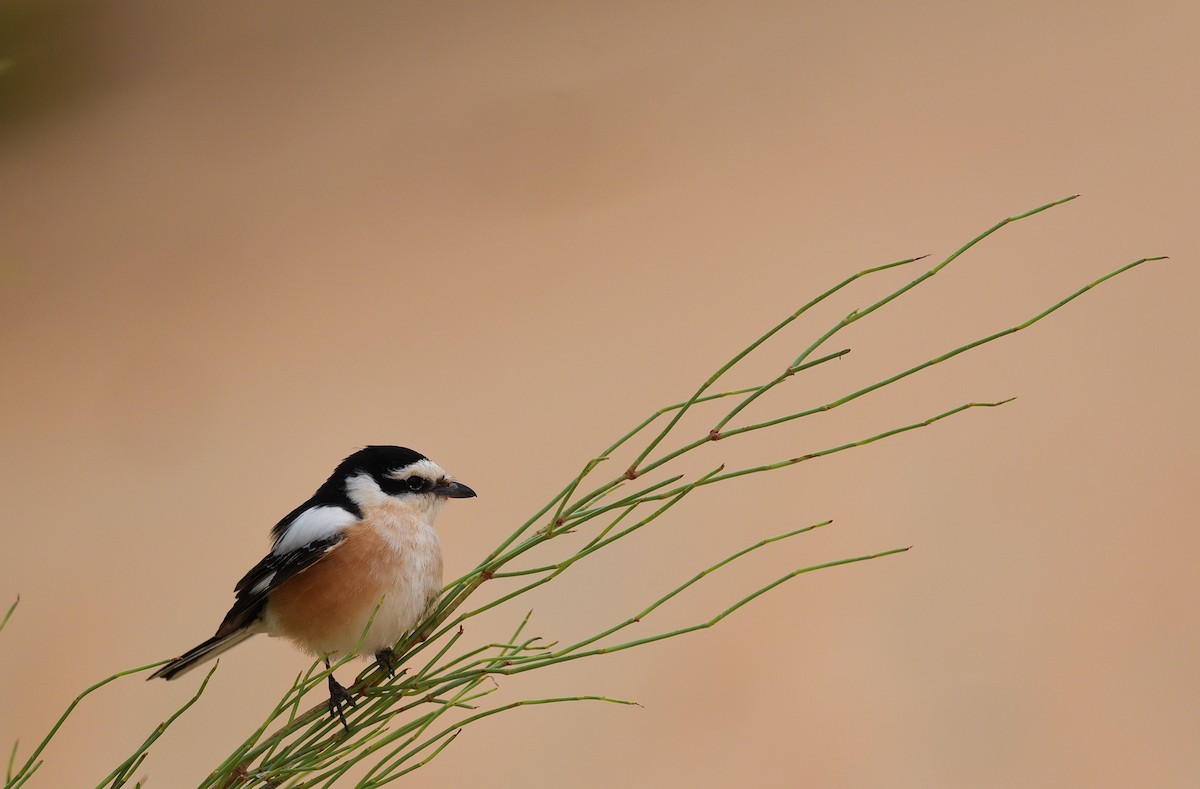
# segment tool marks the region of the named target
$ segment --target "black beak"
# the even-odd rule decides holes
[[[476,497],[477,494],[469,487],[457,481],[440,483],[433,490],[437,495],[448,498],[467,498]]]

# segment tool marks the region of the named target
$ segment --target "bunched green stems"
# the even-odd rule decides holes
[[[448,584],[425,620],[393,647],[402,670],[394,678],[371,666],[349,688],[359,703],[346,713],[346,728],[330,717],[325,701],[305,707],[303,700],[352,658],[346,657],[327,670],[319,660],[298,676],[265,718],[199,783],[199,787],[384,787],[443,754],[468,726],[521,707],[574,702],[633,703],[593,694],[512,700],[497,694],[520,691],[515,676],[577,660],[595,658],[708,629],[785,582],[814,571],[872,560],[909,550],[899,547],[847,558],[794,563],[797,569],[759,586],[705,620],[672,629],[652,629],[657,612],[719,570],[758,550],[777,550],[793,538],[831,524],[828,519],[772,536],[750,535],[744,547],[680,581],[643,606],[607,626],[587,622],[584,636],[569,639],[532,633],[528,597],[607,548],[661,522],[683,499],[706,495],[716,485],[747,475],[776,471],[918,430],[970,411],[994,408],[1010,400],[972,401],[877,433],[794,450],[786,457],[728,469],[722,464],[698,476],[687,476],[678,461],[712,444],[850,406],[860,399],[988,343],[1029,328],[1098,285],[1158,257],[1140,258],[1092,281],[1025,320],[947,350],[911,367],[881,375],[870,385],[847,388],[836,396],[780,408],[761,421],[743,422],[747,406],[763,401],[788,380],[833,375],[831,362],[846,358],[851,349],[823,350],[844,328],[882,314],[882,308],[905,296],[992,235],[1016,223],[1073,200],[1073,195],[1000,220],[935,264],[795,345],[765,381],[731,386],[720,381],[740,363],[811,310],[862,280],[918,262],[919,256],[863,269],[835,283],[760,335],[707,377],[684,399],[656,409],[598,453],[586,458],[558,493],[503,538],[466,573]],[[91,692],[124,675],[155,669],[156,664],[113,675],[80,695],[18,769],[15,745],[6,772],[6,789],[23,786],[40,766],[43,752],[77,705]],[[214,674],[210,671],[194,695],[97,786],[125,786],[167,728],[198,700]],[[478,619],[507,615],[517,622],[508,639],[472,638]],[[683,421],[693,412],[704,416],[702,429],[678,439],[694,420]],[[805,397],[805,387],[789,387],[792,402]],[[599,468],[611,469],[596,482],[592,478]],[[13,613],[14,605],[0,622],[1,631]]]

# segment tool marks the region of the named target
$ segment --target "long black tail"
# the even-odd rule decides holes
[[[215,636],[198,645],[179,657],[175,658],[151,675],[147,679],[162,678],[170,680],[215,657],[259,632],[257,628],[248,627],[223,635]]]

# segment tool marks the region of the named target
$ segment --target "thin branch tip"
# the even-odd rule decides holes
[[[1074,194],[1051,202],[1025,212],[1007,217],[1002,222],[1002,224],[1017,221],[1034,215],[1077,199],[1080,195]]]
[[[971,402],[966,405],[967,408],[974,408],[978,407],[985,408],[990,408],[1002,406],[1017,399],[1016,395],[1008,398],[996,401],[985,401]]]
[[[21,601],[20,594],[18,593],[14,601],[0,620],[0,630],[3,630],[12,616]]]

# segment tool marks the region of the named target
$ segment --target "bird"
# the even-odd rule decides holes
[[[373,654],[379,666],[390,675],[395,673],[393,645],[425,616],[442,591],[443,560],[434,520],[447,498],[475,498],[476,493],[419,452],[401,446],[370,445],[346,457],[310,498],[283,517],[271,530],[272,548],[234,585],[235,601],[213,636],[162,666],[147,679],[174,679],[259,633],[286,638],[330,667],[330,661],[357,650],[360,655]],[[338,717],[347,729],[344,706],[355,706],[354,698],[329,672],[329,715]]]

